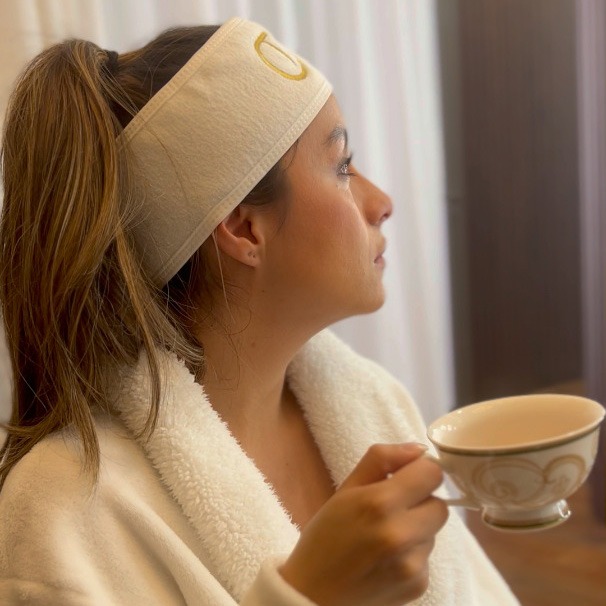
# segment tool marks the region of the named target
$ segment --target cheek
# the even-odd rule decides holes
[[[275,241],[274,258],[284,278],[289,279],[284,273],[295,272],[300,276],[308,273],[318,279],[319,274],[325,274],[329,280],[334,279],[340,274],[359,273],[361,267],[368,263],[369,253],[369,232],[366,223],[349,190],[325,184],[320,179],[313,183],[313,187],[298,188],[298,197],[289,205],[289,210]]]
[[[352,201],[340,206],[336,209],[331,218],[332,244],[345,263],[354,265],[362,259],[366,259],[368,255],[369,241],[369,233],[367,226],[358,209]]]
[[[366,225],[354,201],[345,193],[336,191],[336,195],[323,198],[313,204],[312,212],[306,213],[306,218],[301,220],[300,225],[306,224],[307,234],[310,240],[320,249],[328,249],[337,248],[342,252],[347,250],[348,244],[357,248],[368,238]]]

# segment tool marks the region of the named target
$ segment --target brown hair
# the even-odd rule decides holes
[[[13,466],[45,436],[62,428],[73,428],[82,440],[85,467],[96,479],[99,463],[99,447],[93,420],[94,409],[111,410],[107,388],[108,377],[116,366],[135,363],[142,348],[146,352],[152,383],[149,418],[145,430],[148,435],[154,428],[160,403],[161,379],[157,347],[172,350],[194,368],[202,368],[203,350],[182,327],[183,311],[189,304],[192,287],[199,288],[202,258],[198,252],[163,290],[156,289],[143,273],[129,232],[134,203],[128,193],[128,159],[118,154],[115,137],[160,88],[165,85],[218,28],[207,26],[169,30],[141,49],[118,57],[87,41],[71,40],[51,47],[36,57],[24,71],[10,100],[4,130],[1,156],[4,185],[4,201],[0,226],[0,302],[13,372],[13,408],[5,444],[0,453],[0,488]],[[263,204],[273,199],[281,185],[279,162],[250,194],[245,203]]]

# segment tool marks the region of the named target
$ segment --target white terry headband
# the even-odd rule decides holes
[[[274,40],[269,33],[256,23],[235,17],[223,25],[184,66],[141,110],[118,137],[118,146],[128,154],[129,178],[141,203],[133,231],[144,269],[156,285],[162,286],[168,282],[211,234],[214,229],[244,198],[289,149],[318,113],[331,94],[331,87],[322,74]]]

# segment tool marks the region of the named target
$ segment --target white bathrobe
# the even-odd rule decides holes
[[[67,430],[45,439],[12,470],[0,495],[0,604],[128,605],[289,606],[312,606],[310,602],[282,580],[276,569],[298,541],[298,531],[260,471],[242,450],[187,369],[174,356],[163,354],[168,385],[156,431],[148,441],[131,437],[139,433],[147,416],[149,389],[145,360],[119,378],[115,400],[123,422],[101,414],[96,418],[102,458],[99,480],[94,487],[82,469],[79,443]],[[288,382],[303,408],[311,430],[336,486],[342,482],[371,444],[425,440],[421,417],[406,391],[384,369],[354,353],[327,330],[308,342],[289,367]],[[429,590],[415,604],[426,606],[506,606],[519,603],[455,513],[438,536],[431,558]]]

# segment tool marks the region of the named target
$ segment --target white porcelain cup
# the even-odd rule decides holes
[[[488,525],[501,530],[521,531],[538,530],[554,526],[566,520],[571,515],[566,498],[575,492],[588,476],[597,454],[600,425],[605,415],[604,407],[594,401],[576,396],[543,394],[509,397],[474,404],[460,408],[437,419],[428,427],[428,437],[437,449],[437,461],[461,492],[461,499],[450,500],[449,504],[482,510],[482,520]]]

